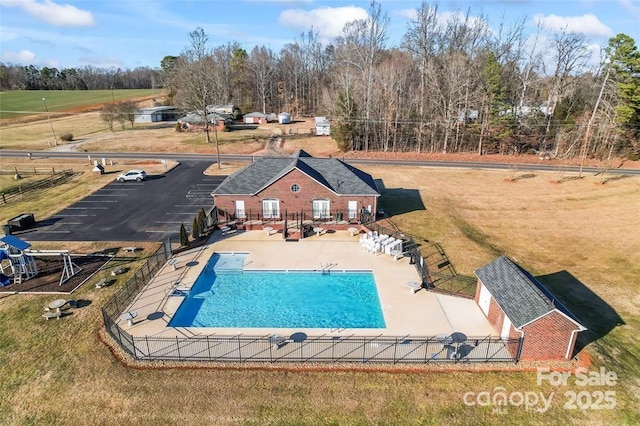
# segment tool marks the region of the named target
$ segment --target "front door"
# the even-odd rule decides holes
[[[313,214],[313,219],[321,219],[330,218],[330,200],[313,200],[312,206]]]
[[[279,210],[279,201],[276,199],[266,199],[262,201],[263,211],[263,218],[268,219],[275,219],[280,217]]]
[[[507,316],[505,316],[503,322],[503,324],[501,332],[501,337],[503,340],[507,340],[509,338],[509,334],[512,322],[510,320]]]
[[[235,214],[236,218],[240,219],[244,219],[246,217],[244,200],[236,200],[235,203]]]
[[[358,202],[356,201],[350,201],[352,200],[348,201],[348,219],[356,219],[358,211]]]
[[[491,295],[487,288],[483,285],[481,285],[479,297],[478,302],[478,304],[485,316],[488,316],[489,312],[489,308],[491,299]]]

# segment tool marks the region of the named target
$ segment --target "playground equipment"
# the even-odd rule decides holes
[[[61,285],[82,269],[72,261],[70,254],[68,250],[30,250],[30,244],[12,235],[6,235],[0,239],[0,274],[6,277],[5,270],[4,260],[8,260],[11,271],[13,282],[18,284],[25,280],[35,277],[38,273],[35,257],[60,257],[63,265],[59,285]],[[0,284],[0,285],[5,286],[9,284]]]

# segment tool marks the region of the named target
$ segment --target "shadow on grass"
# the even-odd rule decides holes
[[[399,188],[386,188],[383,181],[376,178],[375,183],[381,195],[379,202],[379,206],[390,216],[398,215],[415,211],[426,210],[419,191],[415,189]]]
[[[626,323],[611,306],[570,273],[566,271],[562,271],[554,273],[535,277],[546,286],[549,290],[588,330],[579,333],[574,350],[574,355],[581,351],[587,345],[604,337],[616,327]]]
[[[622,179],[630,177],[630,175],[618,175],[610,177],[609,177],[601,181],[602,184],[604,184]]]

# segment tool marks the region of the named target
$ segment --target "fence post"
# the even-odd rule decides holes
[[[149,344],[148,337],[149,336],[145,335],[145,339],[147,348],[147,356],[150,360],[151,358],[151,353]]]
[[[179,339],[177,335],[176,338],[176,350],[178,354],[178,358],[181,362],[182,361],[181,354],[180,355],[180,350]]]

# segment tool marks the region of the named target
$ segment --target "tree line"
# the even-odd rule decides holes
[[[347,23],[333,43],[323,44],[317,31],[312,29],[277,51],[261,45],[246,51],[237,41],[211,47],[208,36],[201,27],[189,33],[189,43],[178,55],[162,58],[159,70],[139,69],[127,71],[102,70],[101,78],[87,79],[108,89],[118,75],[122,84],[161,84],[167,91],[170,103],[186,111],[207,114],[207,106],[218,104],[235,104],[245,112],[289,112],[294,117],[325,115],[332,118],[332,135],[342,150],[436,152],[464,152],[513,154],[535,152],[551,157],[640,157],[640,53],[634,39],[622,33],[611,38],[602,53],[602,61],[594,66],[590,60],[589,41],[584,34],[564,31],[549,35],[540,28],[532,34],[525,32],[525,20],[491,29],[483,18],[461,13],[452,14],[444,21],[435,3],[423,3],[410,23],[399,46],[389,46],[388,39],[389,18],[378,2],[370,3],[368,18]],[[88,67],[93,78],[99,70]],[[0,80],[4,81],[5,70],[0,68]],[[40,84],[47,81],[40,72]]]
[[[436,6],[424,2],[409,25],[400,46],[389,46],[387,41],[388,17],[376,1],[370,4],[368,18],[348,23],[333,44],[323,45],[317,32],[310,31],[277,52],[259,45],[248,52],[234,42],[210,48],[207,35],[200,27],[189,34],[190,44],[177,56],[166,56],[161,63],[163,84],[176,104],[187,110],[206,112],[206,105],[236,103],[243,111],[288,112],[295,116],[329,115],[333,118],[332,135],[342,150],[438,152],[465,152],[514,154],[534,151],[549,157],[593,156],[606,159],[618,154],[637,159],[640,153],[640,53],[633,39],[623,33],[611,38],[603,51],[601,64],[590,65],[589,40],[581,33],[563,31],[546,38],[540,28],[533,35],[525,33],[525,21],[491,30],[484,19],[458,13],[443,22]]]
[[[144,89],[161,87],[161,74],[160,69],[154,69],[147,67],[139,67],[134,69],[104,68],[89,66],[75,68],[37,67],[33,65],[24,66],[13,64],[7,64],[0,62],[0,90],[6,91],[13,90],[97,90],[120,89]]]

